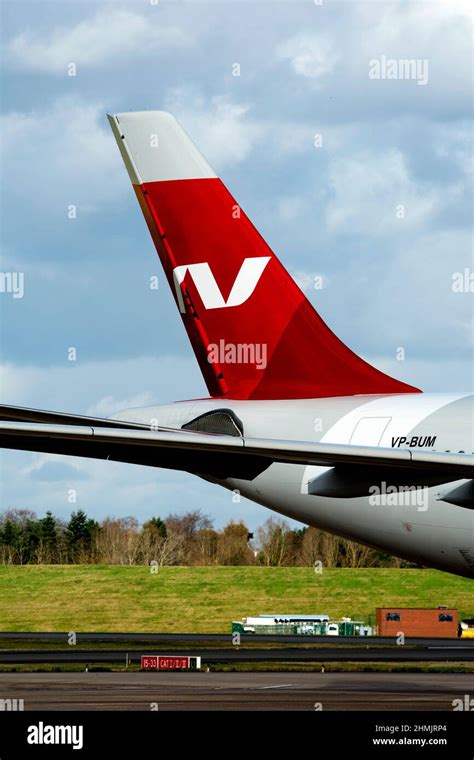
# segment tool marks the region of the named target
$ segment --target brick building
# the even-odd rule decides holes
[[[406,636],[419,637],[457,637],[458,631],[458,617],[457,610],[440,607],[431,609],[423,608],[406,608],[391,607],[389,608],[376,608],[376,620],[377,632],[379,636],[395,636],[402,631]]]

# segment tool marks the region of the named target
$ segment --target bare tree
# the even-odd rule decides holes
[[[342,541],[345,552],[346,562],[346,566],[355,568],[360,567],[368,567],[372,565],[371,558],[373,551],[368,547],[349,540],[342,539]]]
[[[181,548],[181,539],[173,533],[169,533],[165,530],[159,530],[156,526],[149,522],[143,528],[140,538],[140,546],[139,551],[141,562],[148,565],[154,564],[160,566],[178,564]]]
[[[193,556],[193,564],[200,565],[213,565],[217,563],[218,546],[220,534],[212,528],[202,528],[196,532]]]
[[[301,549],[297,560],[298,564],[305,566],[314,566],[317,561],[323,561],[322,550],[322,532],[314,527],[310,527],[305,530],[301,544]]]
[[[283,564],[288,550],[290,530],[288,523],[281,518],[270,517],[266,521],[258,530],[258,539],[260,550],[260,556],[262,563],[268,566],[279,566]]]
[[[237,523],[230,521],[218,535],[217,556],[217,563],[220,565],[245,565],[254,563],[254,557],[253,553],[248,546],[248,540],[249,532],[247,526],[241,521]]]
[[[178,564],[188,565],[192,564],[196,554],[197,536],[201,530],[212,530],[212,522],[208,516],[203,514],[199,509],[181,514],[170,514],[165,520],[167,536],[174,538],[179,549]]]
[[[108,564],[125,564],[132,565],[137,563],[139,555],[140,543],[140,535],[138,529],[138,523],[135,517],[115,518],[109,518],[104,520],[96,540],[98,554],[101,560]]]

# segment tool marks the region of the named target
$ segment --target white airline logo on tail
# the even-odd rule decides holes
[[[227,300],[225,302],[208,262],[177,266],[173,271],[173,279],[180,311],[182,313],[186,312],[181,286],[188,271],[206,309],[226,308],[241,305],[252,295],[271,257],[253,257],[244,259],[233,285]]]

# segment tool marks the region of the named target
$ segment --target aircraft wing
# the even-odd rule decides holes
[[[134,423],[112,419],[98,418],[87,416],[68,413],[58,412],[6,405],[0,405],[0,421],[32,422],[41,423],[53,423],[69,425],[97,425],[101,427],[109,428],[113,427],[139,429],[149,429],[149,426],[137,423]]]
[[[361,488],[361,473],[363,482],[374,482],[374,473],[380,478],[387,472],[399,481],[404,478],[410,482],[430,485],[454,480],[474,477],[474,456],[470,454],[434,451],[426,449],[412,450],[288,440],[279,440],[212,434],[165,428],[154,429],[129,426],[116,420],[96,420],[74,417],[74,424],[58,424],[54,422],[0,421],[0,445],[5,448],[44,452],[101,459],[188,471],[213,478],[227,477],[252,479],[276,462],[333,467],[340,474],[339,481],[344,473],[359,483],[356,490]],[[321,495],[318,490],[309,492]]]

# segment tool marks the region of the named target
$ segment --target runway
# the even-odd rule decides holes
[[[232,640],[232,634],[212,633],[163,633],[145,632],[141,633],[119,632],[75,632],[77,644],[88,643],[155,643],[194,644],[198,642],[209,643],[225,643],[229,644]],[[243,634],[241,638],[242,643],[259,644],[265,643],[280,644],[338,644],[362,646],[367,645],[387,645],[396,644],[395,638],[378,636],[364,637],[352,637],[285,635],[261,635]],[[70,636],[69,632],[10,632],[0,631],[0,649],[2,640],[57,642],[67,643]],[[458,647],[474,646],[474,639],[446,638],[406,637],[406,645],[421,647],[443,646]]]
[[[360,647],[329,646],[317,648],[251,648],[233,647],[209,650],[205,649],[180,649],[162,648],[158,650],[154,647],[119,649],[79,649],[73,646],[58,650],[43,649],[29,650],[0,651],[0,664],[46,663],[50,664],[69,663],[82,663],[91,665],[95,663],[127,663],[140,664],[142,655],[188,656],[200,656],[203,664],[251,662],[302,662],[427,662],[474,662],[474,646],[456,647],[443,646],[425,647],[396,646],[386,647],[364,645]]]
[[[218,673],[214,672],[176,673],[4,673],[0,674],[0,699],[24,699],[24,711],[112,710],[116,711],[191,710],[258,711],[262,710],[281,711],[293,710],[314,711],[354,710],[393,711],[453,711],[453,699],[463,699],[472,692],[473,676],[468,674],[318,673]]]
[[[79,663],[92,666],[97,663],[140,665],[141,655],[200,656],[203,664],[227,663],[290,662],[294,663],[317,662],[474,662],[474,640],[454,638],[406,638],[404,645],[398,645],[394,638],[381,637],[287,636],[242,635],[238,644],[230,634],[136,633],[120,633],[80,632],[75,634],[75,645],[69,645],[70,634],[63,632],[0,632],[0,664],[58,664]]]

